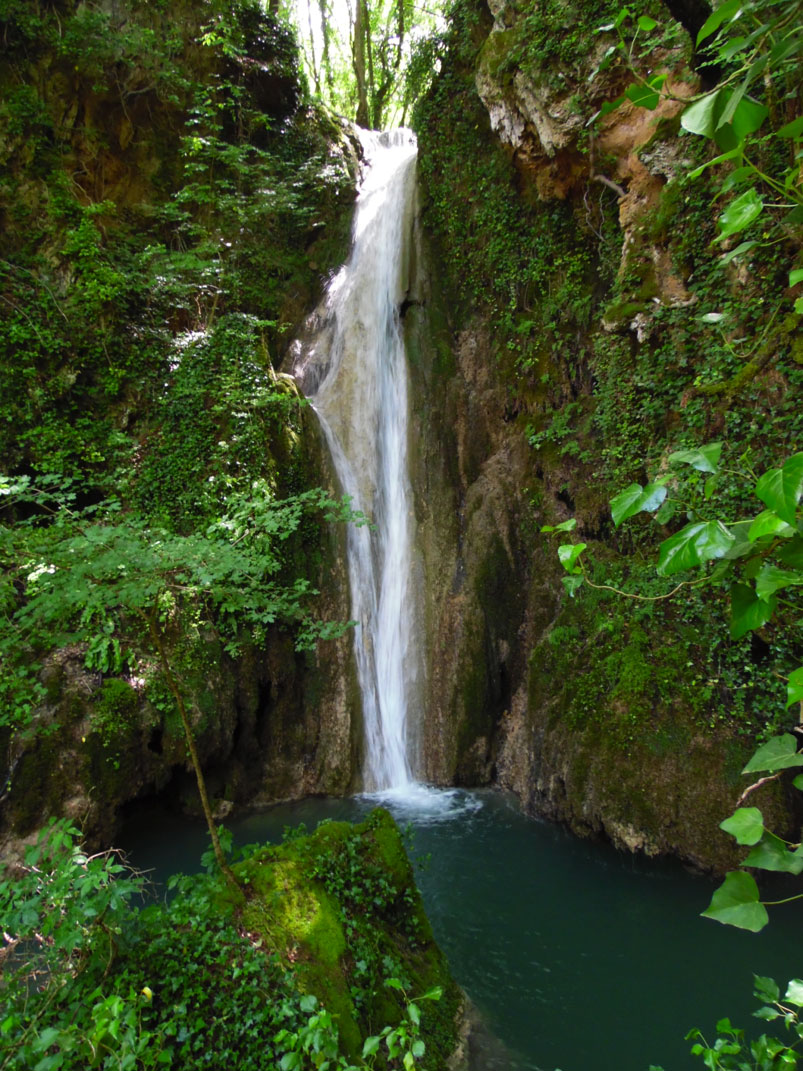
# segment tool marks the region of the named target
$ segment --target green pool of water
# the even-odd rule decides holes
[[[761,934],[744,933],[700,918],[715,884],[670,863],[625,856],[607,845],[576,840],[559,827],[525,818],[507,798],[491,792],[452,791],[401,799],[383,798],[402,825],[410,824],[413,857],[428,860],[418,870],[418,880],[435,933],[458,980],[474,1002],[495,1042],[486,1038],[475,1061],[478,1071],[647,1071],[652,1063],[671,1071],[704,1067],[683,1037],[695,1025],[713,1039],[716,1021],[726,1015],[753,1034],[763,1027],[751,1014],[758,1005],[752,996],[752,973],[774,977],[782,984],[803,971],[797,948],[803,912],[798,903],[775,909],[770,926]],[[119,839],[135,866],[156,868],[156,877],[196,869],[207,842],[203,825],[163,814],[142,816]],[[305,800],[228,822],[238,844],[280,840],[285,827],[305,823],[310,830],[322,819],[359,819],[377,800],[361,798],[346,800]]]

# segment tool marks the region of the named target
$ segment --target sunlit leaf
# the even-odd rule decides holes
[[[743,0],[725,0],[725,2],[715,9],[704,22],[697,35],[696,42],[698,46],[708,37],[712,35],[724,22],[738,16],[742,9]]]
[[[757,750],[742,770],[742,774],[774,772],[783,769],[803,766],[803,754],[797,752],[797,743],[793,735],[788,733],[777,737],[773,737]]]
[[[714,242],[719,242],[742,230],[755,220],[763,212],[764,204],[755,189],[751,188],[734,200],[720,216],[718,222],[720,233]]]
[[[797,702],[803,702],[803,667],[799,667],[790,673],[787,683],[787,697],[786,708]]]
[[[681,126],[689,132],[707,137],[713,137],[718,114],[717,106],[720,90],[715,90],[688,106],[681,115]]]
[[[733,249],[721,256],[720,261],[721,265],[726,265],[738,257],[743,255],[750,250],[760,244],[754,240],[750,240],[741,243]]]
[[[663,576],[668,576],[694,567],[724,556],[735,541],[733,534],[719,521],[708,521],[689,524],[675,535],[662,542],[660,546],[657,572]]]
[[[670,454],[668,459],[670,463],[685,463],[702,472],[714,473],[718,471],[722,447],[722,442],[712,442],[701,447],[676,451]]]
[[[751,543],[769,535],[775,535],[784,533],[793,534],[794,530],[771,510],[764,510],[753,520],[748,533],[748,538]]]
[[[750,875],[740,871],[728,873],[723,883],[714,893],[710,905],[702,914],[721,923],[731,925],[754,932],[761,930],[769,922],[766,910],[759,900],[759,892],[755,881]]]
[[[803,1007],[803,981],[798,979],[794,979],[789,982],[784,998],[784,1002],[792,1004],[798,1007]]]
[[[661,483],[652,483],[643,487],[638,484],[633,484],[611,500],[610,504],[614,525],[617,527],[625,520],[639,512],[644,511],[652,512],[658,509],[666,497],[667,493],[666,487]]]
[[[797,875],[803,871],[803,857],[789,850],[781,839],[771,833],[766,833],[761,841],[755,845],[743,862],[744,866],[754,867],[770,871],[789,873]]]
[[[730,816],[720,823],[720,828],[734,837],[739,845],[751,846],[759,842],[764,833],[764,824],[762,812],[756,807],[743,808],[738,809]]]
[[[577,560],[588,544],[582,543],[568,544],[561,545],[558,549],[558,558],[568,573],[574,573],[578,571]]]
[[[803,453],[799,453],[789,458],[781,469],[772,469],[763,474],[756,484],[756,494],[764,504],[790,525],[794,525],[796,520],[796,508],[803,492]]]

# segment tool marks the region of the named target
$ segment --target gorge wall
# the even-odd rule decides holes
[[[424,229],[428,239],[419,299],[407,312],[416,412],[415,482],[429,597],[426,631],[430,653],[426,775],[442,783],[492,782],[515,791],[529,811],[565,821],[581,835],[603,834],[625,849],[672,853],[705,868],[731,864],[730,840],[717,827],[746,783],[739,773],[761,732],[791,725],[777,675],[789,670],[795,647],[788,631],[768,629],[734,642],[728,636],[723,595],[690,590],[676,601],[636,601],[585,587],[571,600],[562,586],[556,547],[539,529],[573,518],[598,567],[590,577],[642,596],[656,595],[655,548],[676,527],[636,522],[614,531],[607,500],[626,486],[664,471],[671,450],[720,439],[732,461],[746,453],[756,473],[795,451],[800,429],[801,340],[798,316],[772,317],[772,303],[786,285],[781,259],[768,250],[723,268],[713,240],[724,168],[691,182],[687,173],[705,158],[703,145],[679,129],[683,101],[699,88],[688,30],[662,5],[649,5],[658,28],[636,67],[644,75],[663,69],[672,95],[652,111],[626,104],[605,117],[590,120],[635,77],[624,63],[603,64],[618,6],[602,3],[459,3],[435,52],[439,70],[417,112]],[[725,478],[717,489],[727,511],[754,510],[737,478]],[[791,824],[784,787],[757,803],[781,829]],[[725,332],[704,326],[706,314],[725,310],[730,319]]]

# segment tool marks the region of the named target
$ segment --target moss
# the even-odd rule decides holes
[[[323,823],[313,834],[293,837],[278,847],[262,849],[235,869],[250,891],[246,903],[232,906],[241,913],[241,926],[253,936],[259,935],[266,949],[292,964],[303,990],[314,994],[338,1020],[343,1051],[352,1061],[360,1055],[363,1036],[389,1023],[397,1023],[403,1010],[397,992],[381,984],[391,964],[402,980],[409,999],[439,985],[445,990],[442,1001],[425,1005],[422,1018],[423,1034],[433,1069],[442,1068],[455,1045],[454,1018],[461,995],[449,975],[446,959],[435,944],[398,828],[386,810],[376,810],[358,827],[345,823]],[[376,956],[377,964],[365,964],[359,957]],[[366,972],[375,980],[366,986]]]

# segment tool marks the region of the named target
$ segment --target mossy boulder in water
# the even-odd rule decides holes
[[[234,870],[250,894],[240,910],[240,924],[253,940],[291,964],[302,989],[314,995],[337,1020],[343,1051],[352,1059],[359,1056],[363,1038],[400,1021],[408,1002],[438,987],[442,997],[422,1004],[421,1027],[430,1071],[444,1067],[456,1044],[457,1017],[462,996],[434,939],[398,828],[387,810],[377,809],[361,824],[323,822],[313,834],[294,833],[282,845],[260,848]],[[402,988],[384,984],[392,977]]]

